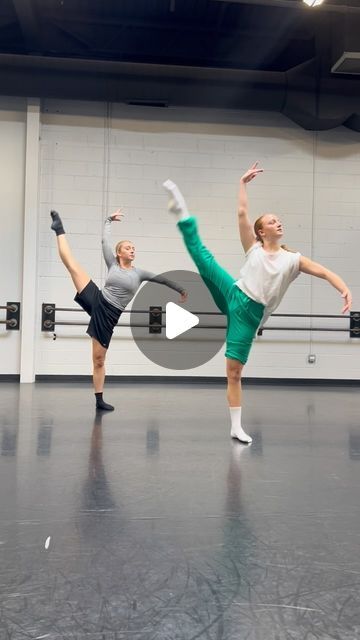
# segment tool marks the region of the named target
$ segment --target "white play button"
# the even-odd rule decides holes
[[[195,315],[182,308],[176,304],[169,301],[166,305],[166,337],[171,340],[191,329],[199,323],[199,318]]]

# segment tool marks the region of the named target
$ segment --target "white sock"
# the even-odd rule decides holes
[[[185,200],[180,191],[175,183],[170,180],[168,180],[163,183],[163,187],[165,188],[168,193],[169,197],[168,208],[170,212],[176,214],[179,220],[183,220],[190,217],[186,204]]]
[[[252,437],[245,433],[246,432],[242,429],[241,422],[241,407],[229,407],[231,419],[231,437],[237,439],[242,442],[248,443],[252,443]]]

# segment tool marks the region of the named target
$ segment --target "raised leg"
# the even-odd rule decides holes
[[[189,253],[198,269],[200,275],[204,281],[219,309],[226,314],[228,313],[228,299],[232,288],[236,280],[222,268],[215,259],[213,255],[203,243],[198,232],[196,220],[193,216],[178,222],[178,226],[183,236],[185,245]]]
[[[90,277],[77,261],[75,260],[73,256],[64,231],[61,219],[58,213],[52,210],[51,215],[53,221],[51,227],[55,231],[56,235],[58,251],[60,258],[70,274],[77,292],[80,293],[90,281]]]

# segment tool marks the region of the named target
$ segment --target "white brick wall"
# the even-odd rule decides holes
[[[47,101],[42,115],[40,216],[39,309],[43,301],[73,307],[73,286],[56,254],[54,236],[49,229],[49,210],[54,207],[61,212],[71,245],[77,258],[98,284],[103,282],[106,274],[100,243],[103,219],[108,212],[121,205],[127,214],[123,225],[113,226],[113,243],[124,237],[131,239],[137,247],[137,265],[156,272],[193,268],[173,222],[169,217],[161,184],[168,176],[178,182],[187,199],[190,210],[198,215],[202,236],[221,264],[234,275],[238,274],[243,257],[236,226],[236,199],[238,178],[253,160],[259,160],[265,171],[249,188],[252,215],[254,219],[265,211],[274,211],[281,217],[287,231],[285,239],[288,244],[333,269],[346,279],[354,293],[354,310],[360,309],[359,264],[358,252],[359,236],[360,153],[356,134],[344,128],[316,134],[302,130],[279,114],[217,112],[133,108],[113,105],[111,122],[107,124],[105,105]],[[348,340],[347,333],[268,332],[256,341],[245,375],[256,377],[360,378],[359,354],[360,342]],[[90,341],[83,329],[58,327],[58,341],[39,332],[37,374],[90,374]],[[327,283],[302,275],[291,287],[278,312],[338,314],[342,299]],[[107,373],[115,375],[175,375],[179,372],[162,369],[146,360],[132,341],[128,330],[117,330],[108,354]],[[221,352],[209,363],[187,374],[216,376],[224,374],[224,359]],[[318,357],[315,365],[306,364],[310,351]],[[75,319],[86,318],[80,314]]]
[[[24,177],[25,129],[25,121],[26,105],[23,99],[0,97],[0,220],[1,224],[0,257],[0,305],[4,305],[8,301],[22,301],[22,265],[23,231]],[[0,324],[0,374],[19,374],[20,362],[20,335],[18,331],[6,331],[5,326]],[[6,311],[1,310],[0,315],[1,319],[5,321]]]

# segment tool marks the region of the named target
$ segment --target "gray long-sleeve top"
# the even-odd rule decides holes
[[[111,225],[111,218],[107,218],[104,225],[102,241],[103,254],[108,270],[108,274],[102,293],[105,299],[116,308],[123,310],[132,299],[143,281],[150,281],[165,285],[181,294],[185,290],[174,282],[163,277],[136,267],[129,269],[122,268],[114,255],[109,241]]]

